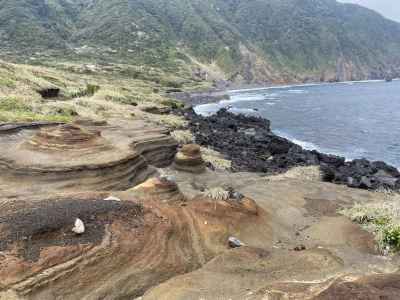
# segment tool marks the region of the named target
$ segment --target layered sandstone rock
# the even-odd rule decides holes
[[[163,203],[157,200],[136,201],[129,191],[115,195],[122,201],[105,200],[107,193],[86,193],[65,195],[43,199],[37,198],[25,198],[12,205],[4,205],[0,215],[0,299],[10,299],[11,295],[16,299],[130,299],[140,296],[148,289],[169,278],[195,270],[223,251],[227,250],[226,238],[230,233],[236,234],[254,224],[260,224],[260,217],[255,215],[240,205],[201,199],[190,201],[184,207],[178,202]],[[85,224],[85,231],[79,235],[72,232],[77,217]]]
[[[75,124],[45,124],[35,123],[31,126],[27,125],[0,127],[0,141],[2,148],[0,155],[0,184],[5,181],[11,189],[57,190],[93,190],[122,190],[130,188],[143,181],[155,171],[149,166],[161,167],[171,164],[177,148],[177,144],[167,133],[164,128],[147,128],[141,123],[135,123],[129,126],[119,120],[109,124],[101,122],[92,122],[85,120]]]
[[[177,170],[194,173],[200,173],[204,172],[206,168],[204,160],[202,159],[200,147],[194,144],[190,144],[188,145],[184,145],[180,151],[176,155],[174,161],[174,168]]]
[[[131,190],[137,198],[144,200],[155,200],[167,202],[168,201],[185,201],[185,196],[180,192],[179,188],[174,179],[170,176],[161,175],[156,177],[152,178],[141,184],[137,186]]]

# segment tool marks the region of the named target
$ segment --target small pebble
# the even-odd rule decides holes
[[[238,239],[234,237],[230,237],[228,240],[229,246],[232,248],[238,248],[246,245],[243,243]]]
[[[116,201],[121,202],[121,199],[118,198],[113,196],[110,196],[106,198],[105,197],[104,201]]]
[[[72,229],[73,232],[79,235],[84,233],[85,231],[85,227],[83,221],[80,219],[78,217],[75,221],[74,226]]]

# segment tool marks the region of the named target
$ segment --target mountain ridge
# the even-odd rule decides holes
[[[332,81],[374,79],[400,75],[400,24],[385,18],[373,11],[357,5],[339,3],[334,0],[206,0],[135,0],[93,0],[89,1],[75,0],[1,0],[0,5],[0,36],[3,42],[1,53],[17,51],[19,56],[36,58],[49,51],[56,55],[104,62],[116,60],[137,65],[160,65],[174,70],[179,65],[190,65],[194,71],[199,68],[208,74],[210,79],[221,79],[247,83],[281,82]]]

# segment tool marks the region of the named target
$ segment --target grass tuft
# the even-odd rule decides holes
[[[171,136],[179,143],[183,145],[187,144],[191,144],[194,143],[195,139],[193,135],[190,131],[191,130],[175,130],[171,132]]]
[[[396,252],[400,252],[400,195],[395,193],[385,194],[385,201],[377,203],[365,203],[361,204],[359,203],[350,208],[344,209],[338,212],[348,217],[354,222],[359,224],[366,230],[374,234],[378,243],[379,248],[384,254],[388,251]]]

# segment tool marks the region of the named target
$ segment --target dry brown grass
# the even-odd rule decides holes
[[[201,149],[202,157],[204,161],[212,164],[216,170],[222,170],[224,171],[231,170],[232,164],[233,163],[229,160],[225,159],[225,157],[220,153],[209,148],[203,147],[201,147]]]
[[[91,68],[89,73],[85,65],[72,64],[68,63],[58,64],[51,67],[12,64],[0,61],[0,102],[16,98],[16,108],[0,109],[0,121],[57,120],[69,122],[74,118],[68,112],[76,111],[79,115],[96,118],[103,118],[108,115],[121,114],[125,117],[132,115],[132,107],[139,105],[159,105],[168,100],[159,93],[159,88],[155,88],[155,82],[134,78],[124,73],[125,66],[114,65],[112,66]],[[150,121],[168,126],[170,128],[182,128],[187,124],[182,118],[171,116],[160,116],[156,118],[149,118]],[[43,100],[37,91],[45,88],[59,88],[61,92],[59,99]],[[97,86],[101,88],[93,94],[86,94],[85,92],[88,86]],[[154,68],[150,76],[167,76]],[[18,104],[23,102],[23,106]]]
[[[194,143],[195,139],[193,135],[190,131],[191,130],[175,130],[171,132],[171,136],[179,143],[183,145],[187,144],[191,144]]]
[[[267,180],[272,181],[290,179],[298,179],[310,181],[321,181],[321,174],[319,166],[310,166],[306,167],[297,167],[293,168],[282,174],[274,175],[265,177]]]

